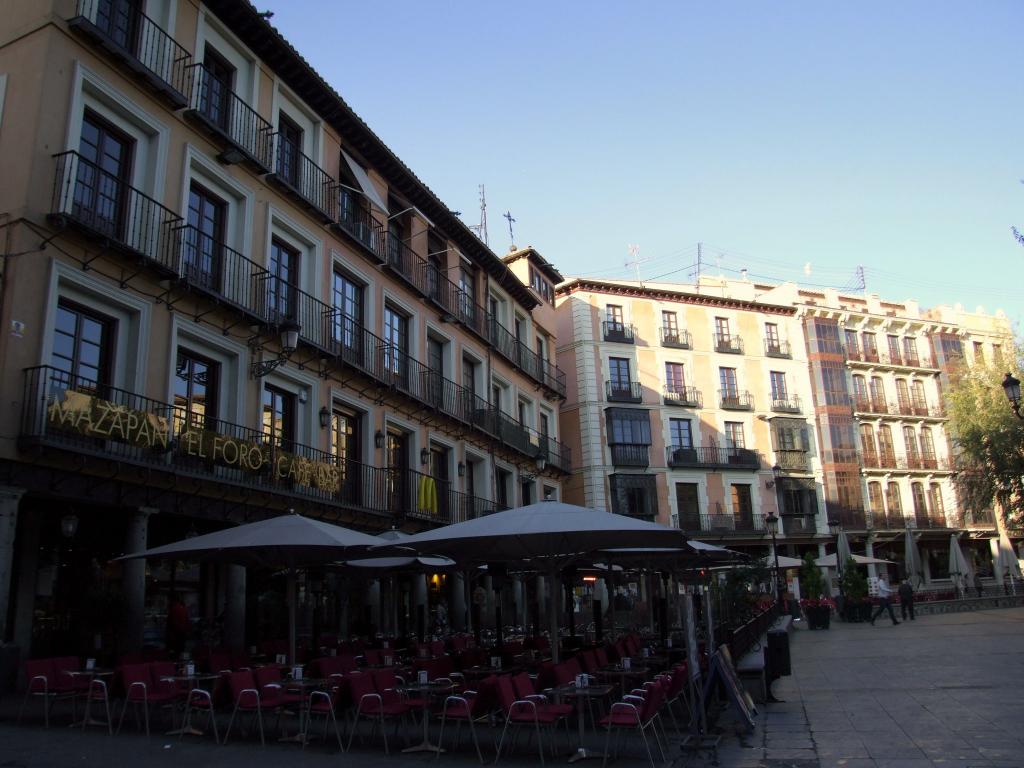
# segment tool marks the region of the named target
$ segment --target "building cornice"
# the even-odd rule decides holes
[[[623,284],[586,278],[574,278],[556,287],[556,296],[570,295],[577,292],[591,292],[635,298],[641,298],[678,303],[781,315],[795,316],[798,310],[792,306],[779,305],[680,291]]]

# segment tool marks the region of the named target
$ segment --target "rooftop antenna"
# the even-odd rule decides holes
[[[489,247],[488,238],[485,189],[484,185],[480,183],[479,188],[480,214],[480,223],[477,225],[470,225],[468,228],[472,231]]]
[[[640,246],[637,244],[629,244],[627,247],[629,255],[629,260],[624,263],[627,269],[631,267],[634,269],[635,279],[638,283],[642,283],[640,276],[640,268],[641,264],[652,259],[639,258]]]
[[[510,244],[514,250],[513,224],[516,220],[511,214],[509,210],[502,216],[507,220],[509,229],[510,239]]]

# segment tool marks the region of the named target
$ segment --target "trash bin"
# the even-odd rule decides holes
[[[791,666],[789,636],[788,631],[779,629],[767,631],[767,654],[766,663],[769,679],[774,679],[778,677],[791,675]]]

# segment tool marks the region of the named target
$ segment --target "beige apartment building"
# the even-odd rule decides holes
[[[570,463],[559,434],[558,407],[567,385],[555,362],[554,269],[532,251],[507,266],[454,215],[249,3],[242,0],[21,0],[5,4],[0,32],[0,213],[3,240],[0,354],[5,405],[0,417],[0,637],[36,653],[135,648],[159,640],[169,590],[182,594],[197,619],[225,618],[224,641],[241,643],[247,625],[266,634],[259,595],[277,587],[268,577],[233,567],[111,564],[113,556],[288,509],[370,531],[438,525],[545,497],[558,498]],[[311,581],[301,592],[321,627],[344,631],[338,607]],[[129,620],[115,628],[83,607],[110,593],[126,603]],[[352,594],[347,615],[369,630],[380,618]],[[439,599],[446,578],[432,581],[430,600]],[[451,616],[460,625],[457,588]]]
[[[574,455],[574,469],[564,488],[565,500],[684,528],[688,535],[763,555],[770,540],[763,521],[769,513],[780,516],[779,545],[796,556],[809,549],[817,554],[827,535],[822,492],[822,472],[813,425],[813,401],[798,310],[789,304],[724,296],[722,290],[573,277],[557,287],[558,360],[567,377],[567,397],[562,409],[562,435]]]

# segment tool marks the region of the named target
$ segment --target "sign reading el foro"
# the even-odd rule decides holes
[[[256,474],[272,469],[273,478],[331,493],[339,492],[342,480],[341,467],[335,464],[316,461],[280,450],[272,451],[271,446],[239,439],[208,430],[188,429],[179,433],[176,448],[177,454],[201,459],[209,463],[238,469]],[[169,418],[129,408],[85,393],[69,390],[64,392],[63,400],[54,400],[48,407],[47,417],[50,426],[74,431],[85,436],[116,440],[143,448],[168,450],[172,444]]]

